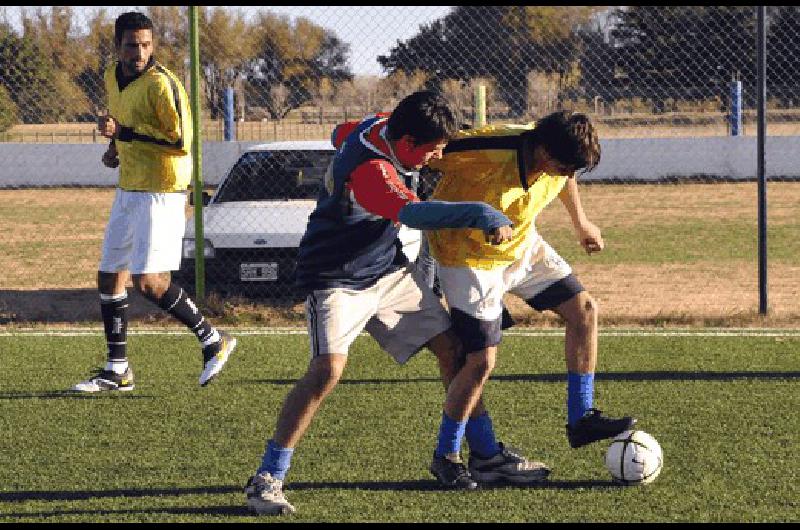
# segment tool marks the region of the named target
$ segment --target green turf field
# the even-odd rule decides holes
[[[550,482],[535,488],[504,487],[467,493],[438,491],[427,469],[435,442],[444,393],[433,358],[425,351],[400,368],[366,336],[357,340],[344,379],[323,407],[297,451],[288,478],[287,496],[299,513],[283,520],[294,522],[370,522],[767,521],[799,521],[800,489],[796,476],[800,439],[800,335],[796,330],[768,336],[639,336],[635,334],[600,334],[601,356],[596,386],[596,405],[611,414],[635,414],[640,428],[655,436],[663,448],[666,466],[651,486],[624,488],[613,484],[602,463],[606,442],[571,450],[564,437],[565,392],[562,338],[558,336],[506,336],[486,396],[500,439],[552,465]],[[138,388],[129,394],[75,397],[62,392],[103,361],[104,342],[100,330],[79,336],[0,335],[0,518],[2,522],[112,521],[223,522],[259,520],[247,514],[242,487],[257,466],[284,396],[305,369],[308,354],[305,335],[240,335],[240,347],[218,380],[204,390],[196,386],[201,364],[195,340],[187,334],[131,334],[128,342]]]

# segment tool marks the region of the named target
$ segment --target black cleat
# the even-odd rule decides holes
[[[477,488],[478,484],[472,477],[467,468],[462,461],[455,461],[451,460],[445,456],[441,457],[436,457],[435,452],[429,470],[435,476],[441,486],[451,489],[469,490],[473,490]]]
[[[470,455],[468,468],[472,477],[481,484],[507,482],[519,484],[531,484],[545,480],[550,473],[549,467],[543,463],[529,460],[518,451],[499,442],[501,452],[489,458],[482,458],[473,452]]]
[[[611,438],[627,430],[631,430],[635,426],[637,419],[630,417],[625,417],[617,419],[603,417],[601,411],[593,408],[588,411],[585,415],[576,422],[574,426],[567,425],[566,430],[569,443],[572,448],[578,448],[599,440]]]

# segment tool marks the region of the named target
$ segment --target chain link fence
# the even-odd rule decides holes
[[[333,153],[329,138],[336,124],[390,109],[407,94],[425,87],[443,91],[467,127],[476,119],[475,91],[484,86],[488,123],[524,123],[562,108],[588,113],[600,131],[604,159],[595,171],[582,177],[582,200],[590,219],[602,229],[607,249],[590,257],[581,254],[565,210],[556,203],[536,223],[547,240],[567,259],[599,302],[607,324],[710,323],[720,325],[755,322],[758,305],[756,177],[756,15],[753,6],[595,6],[319,7],[281,8],[204,7],[200,9],[201,122],[205,185],[210,202],[204,209],[207,290],[226,300],[252,300],[268,306],[296,304],[291,287],[296,251],[324,171]],[[0,322],[25,321],[31,313],[49,321],[47,306],[36,314],[23,311],[24,299],[91,291],[116,176],[99,163],[106,141],[95,131],[94,110],[105,106],[102,71],[116,61],[113,39],[115,17],[127,10],[140,10],[154,20],[155,58],[181,78],[189,91],[188,11],[184,6],[111,7],[0,7]],[[768,7],[768,128],[770,315],[777,324],[800,323],[798,220],[800,211],[800,71],[800,7]],[[189,219],[179,280],[186,288],[194,286],[194,222]],[[415,233],[407,232],[409,253],[414,253]]]

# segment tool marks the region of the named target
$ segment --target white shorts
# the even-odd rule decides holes
[[[470,316],[482,321],[493,321],[501,318],[503,307],[503,297],[508,291],[527,301],[532,300],[549,287],[573,273],[570,265],[557,254],[554,249],[539,236],[521,258],[508,266],[489,270],[475,269],[468,267],[454,267],[440,266],[438,271],[440,284],[450,307],[456,308]]]
[[[434,337],[450,328],[449,316],[438,297],[418,277],[412,264],[382,278],[372,287],[360,290],[343,288],[336,288],[314,291],[306,297],[305,306],[312,358],[319,355],[332,354],[348,354],[349,347],[364,329],[400,364],[405,363]]]
[[[133,274],[166,272],[179,269],[182,252],[182,241],[186,219],[185,212],[186,196],[184,192],[165,193],[137,192],[117,189],[105,233],[99,271],[112,273],[128,270]]]

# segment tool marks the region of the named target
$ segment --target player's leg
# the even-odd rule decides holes
[[[450,327],[450,319],[439,298],[433,293],[421,273],[410,266],[384,277],[376,286],[380,291],[380,306],[374,318],[370,320],[365,329],[373,336],[383,349],[392,355],[398,363],[404,363],[426,345],[433,343],[438,350],[438,355],[445,359],[444,370],[449,372],[457,354],[456,345],[453,341],[448,341],[444,334]],[[451,487],[471,489],[478,485],[472,480],[460,459],[445,460],[434,456],[434,464],[439,472],[437,476],[442,484]],[[443,427],[446,433],[439,436],[458,446],[463,435],[463,425],[466,421],[453,421],[443,411]]]
[[[563,318],[566,326],[565,339],[565,354],[568,373],[568,390],[567,409],[568,413],[567,434],[570,445],[577,448],[599,440],[610,438],[632,428],[637,421],[632,417],[612,418],[606,417],[594,407],[594,375],[597,361],[598,309],[597,302],[585,291],[581,291],[568,300],[557,305],[553,310]]]
[[[172,281],[170,271],[180,268],[182,240],[185,221],[185,203],[186,197],[184,193],[136,193],[133,199],[137,222],[134,228],[132,257],[130,269],[132,274],[134,287],[147,298],[187,327],[197,338],[201,345],[203,368],[198,382],[202,386],[207,385],[220,373],[236,346],[237,340],[228,333],[218,331],[202,313],[186,291]]]
[[[446,392],[455,376],[464,365],[466,359],[460,339],[451,328],[446,331],[432,338],[426,346],[435,355],[440,372],[440,376]],[[470,415],[470,420],[482,415],[487,412],[482,398],[479,397],[478,401]],[[449,410],[451,407],[445,404],[445,410]]]
[[[217,330],[203,314],[185,290],[171,280],[171,273],[167,272],[133,274],[133,284],[137,291],[181,323],[195,335],[200,343],[203,362],[203,367],[199,380],[200,386],[206,386],[219,374],[227,362],[237,343],[237,339],[226,332]]]
[[[129,195],[117,189],[104,235],[101,260],[98,268],[97,281],[101,313],[107,345],[107,361],[104,367],[98,370],[87,379],[78,383],[71,388],[75,391],[91,393],[105,391],[128,391],[134,388],[133,372],[129,365],[127,355],[127,313],[128,301],[126,286],[129,277],[128,268],[132,247],[132,233],[129,206]]]
[[[448,391],[446,405],[450,403],[459,403],[476,404],[475,408],[465,424],[464,433],[470,448],[470,455],[468,468],[471,475],[476,481],[485,484],[504,482],[527,484],[542,481],[550,475],[550,468],[545,464],[538,461],[530,460],[519,451],[498,441],[491,416],[487,410],[480,411],[474,399],[476,392],[479,398],[494,367],[498,349],[497,345],[480,347],[481,344],[498,343],[502,321],[500,316],[490,323],[468,316],[457,308],[451,308],[454,328],[460,337],[465,337],[466,360],[464,366],[455,377]],[[459,409],[451,409],[455,415],[459,413]]]
[[[476,454],[477,441],[493,456],[502,450],[500,445],[496,440],[489,415],[485,409],[481,397],[484,386],[494,367],[497,352],[497,348],[493,346],[467,352],[463,363],[453,376],[447,390],[433,458],[430,470],[442,485],[464,489],[474,489],[477,485],[477,479],[471,469],[464,466],[461,456],[462,439],[466,436],[469,444],[471,457]]]
[[[601,439],[612,437],[633,426],[636,420],[627,416],[619,419],[604,417],[594,406],[594,377],[597,359],[598,339],[598,305],[572,273],[571,267],[546,243],[542,240],[543,255],[529,269],[524,279],[510,291],[522,298],[536,311],[553,310],[565,320],[565,354],[567,369],[567,436],[571,447],[576,448]]]
[[[282,491],[282,486],[291,464],[294,449],[306,431],[323,401],[335,387],[343,372],[348,357],[344,354],[326,354],[315,357],[311,362],[306,373],[295,385],[286,397],[278,418],[274,435],[267,443],[261,464],[246,486],[247,504],[250,510],[261,515],[283,515],[294,513],[295,509],[288,501]]]
[[[376,288],[360,291],[345,289],[329,289],[309,294],[304,305],[310,342],[311,360],[305,375],[297,382],[286,398],[278,417],[273,435],[267,442],[261,465],[249,480],[245,490],[248,508],[257,514],[278,515],[293,513],[295,509],[286,499],[281,488],[290,467],[294,449],[308,428],[321,404],[337,384],[345,367],[350,346],[375,312],[377,297]]]
[[[502,337],[503,313],[502,297],[506,289],[503,270],[483,271],[464,268],[442,267],[441,272],[442,286],[450,306],[454,332],[460,340],[465,355],[448,388],[436,455],[457,448],[457,439],[450,434],[453,421],[465,436],[470,448],[469,472],[474,479],[486,483],[507,480],[523,483],[539,481],[547,477],[549,470],[543,463],[531,461],[497,440],[492,420],[481,399],[484,386],[494,367],[498,345]],[[476,290],[481,296],[480,300],[470,299],[469,293]]]

